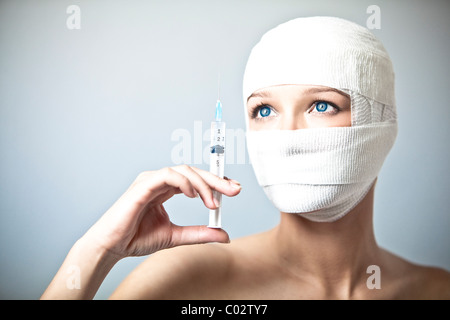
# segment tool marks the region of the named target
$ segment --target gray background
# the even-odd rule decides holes
[[[394,63],[399,120],[399,136],[381,171],[376,191],[375,216],[375,234],[380,245],[416,263],[438,266],[450,270],[449,215],[449,121],[450,116],[449,63],[449,1],[112,1],[0,1],[0,299],[37,299],[51,280],[73,243],[110,207],[140,172],[174,165],[170,154],[177,142],[171,140],[172,133],[179,128],[191,133],[193,145],[203,139],[194,135],[194,123],[199,120],[205,131],[213,117],[217,91],[217,74],[221,74],[221,95],[227,127],[236,130],[245,128],[241,89],[243,71],[250,50],[264,32],[281,23],[300,16],[323,15],[338,16],[366,26],[368,5],[375,4],[381,8],[381,30],[372,30],[385,45]],[[223,225],[233,239],[272,228],[280,218],[257,184],[249,161],[244,164],[228,164],[225,174],[242,182],[243,190],[239,197],[224,200]],[[208,210],[196,199],[176,196],[165,205],[174,222],[187,225],[207,224]],[[105,299],[129,272],[146,257],[126,259],[118,263],[108,276],[97,294],[96,299]],[[71,3],[81,7],[81,30],[68,30],[66,9]],[[202,162],[197,167],[208,169]]]

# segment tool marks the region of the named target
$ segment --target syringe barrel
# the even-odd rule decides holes
[[[211,122],[211,136],[210,159],[210,172],[222,178],[223,178],[224,174],[224,168],[225,146],[225,122]]]
[[[225,144],[225,123],[220,121],[219,123],[215,121],[211,123],[211,136],[210,159],[210,172],[221,178],[225,177],[224,176]],[[208,227],[215,228],[221,228],[221,215],[222,193],[213,190],[213,195],[216,200],[219,204],[219,208],[210,211],[209,218],[209,223]]]

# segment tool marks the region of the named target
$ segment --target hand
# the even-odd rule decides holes
[[[222,179],[206,171],[185,165],[174,167],[141,173],[129,188],[105,214],[88,231],[83,238],[87,239],[92,245],[96,245],[121,258],[128,256],[138,256],[150,254],[159,250],[180,245],[210,242],[229,242],[228,234],[223,229],[215,229],[204,226],[178,226],[171,222],[165,209],[163,203],[178,193],[184,193],[187,197],[193,198],[199,195],[207,208],[212,209],[218,208],[214,201],[212,190],[216,190],[228,196],[236,196],[242,188],[236,180]]]

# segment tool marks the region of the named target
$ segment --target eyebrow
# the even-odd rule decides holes
[[[304,93],[308,94],[324,92],[335,92],[339,94],[348,97],[350,96],[344,92],[341,91],[333,88],[325,87],[313,87],[311,88],[306,89]],[[248,101],[252,98],[257,97],[271,97],[272,95],[269,91],[265,90],[260,90],[258,91],[253,93],[248,97],[247,101]]]
[[[247,99],[248,102],[251,98],[260,97],[268,97],[272,96],[269,91],[264,90],[260,90],[259,91],[252,93]]]

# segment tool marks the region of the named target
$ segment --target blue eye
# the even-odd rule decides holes
[[[328,107],[328,103],[324,102],[318,102],[315,107],[316,111],[320,112],[324,112],[327,111]]]
[[[259,108],[259,115],[262,117],[266,117],[270,115],[271,111],[272,110],[268,107],[266,106]]]

